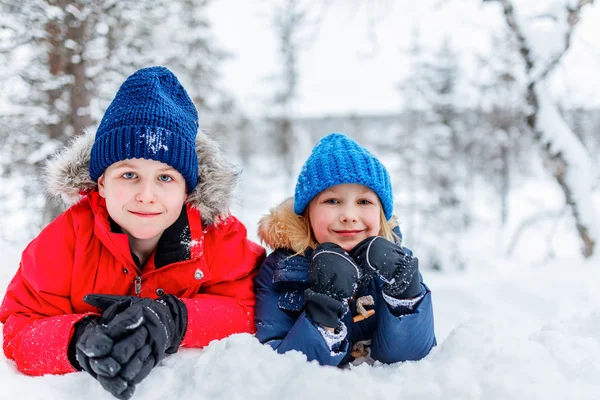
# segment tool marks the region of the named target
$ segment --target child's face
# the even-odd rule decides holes
[[[99,194],[106,199],[106,204],[109,215],[122,229],[127,234],[139,240],[157,240],[167,228],[175,222],[181,213],[183,204],[187,198],[185,179],[178,171],[166,164],[154,160],[138,159],[130,159],[111,164],[98,180]]]
[[[374,191],[360,184],[341,184],[329,188],[317,195],[309,204],[309,218],[316,239],[319,243],[332,242],[341,246],[344,250],[349,251],[365,238],[378,235],[380,231],[380,200]]]

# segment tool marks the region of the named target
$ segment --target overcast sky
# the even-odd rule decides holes
[[[423,45],[435,47],[448,37],[454,47],[465,56],[463,66],[468,70],[473,67],[468,54],[490,52],[490,32],[498,32],[503,26],[499,6],[495,4],[484,4],[479,0],[458,0],[422,2],[370,0],[366,1],[333,1],[314,9],[313,20],[318,21],[306,29],[306,44],[300,56],[300,87],[298,100],[293,110],[300,115],[396,112],[402,107],[402,100],[396,87],[411,66],[408,54],[414,32],[418,29]],[[223,84],[237,96],[242,107],[252,114],[259,115],[263,113],[273,86],[269,79],[281,68],[277,53],[278,45],[272,24],[273,0],[261,2],[243,2],[235,0],[220,0],[213,3],[211,15],[215,36],[222,47],[235,57],[222,66]],[[600,104],[600,3],[586,8],[572,44],[572,49],[553,78],[554,94],[573,104]],[[437,8],[428,3],[445,3]]]

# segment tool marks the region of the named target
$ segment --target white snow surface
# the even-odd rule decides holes
[[[597,378],[600,371],[600,272],[597,260],[559,258],[541,263],[530,263],[512,259],[481,258],[471,261],[480,266],[460,273],[438,273],[424,271],[425,278],[433,293],[438,344],[424,360],[390,365],[361,365],[348,370],[320,366],[314,362],[308,362],[300,352],[279,355],[249,334],[240,334],[212,343],[204,349],[183,349],[163,361],[137,388],[133,399],[296,399],[324,398],[337,399],[543,399],[599,399],[600,385]],[[0,399],[112,399],[111,395],[86,373],[75,373],[62,376],[29,377],[18,372],[13,363],[2,355],[0,359],[0,380],[4,383]],[[3,292],[18,264],[19,250],[0,243],[4,260],[16,267],[0,269],[0,288]]]

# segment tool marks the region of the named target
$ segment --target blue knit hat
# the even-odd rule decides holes
[[[296,214],[301,215],[311,200],[322,191],[339,184],[350,183],[361,184],[373,190],[379,196],[386,219],[390,219],[393,212],[393,196],[390,178],[386,169],[375,156],[348,136],[340,133],[331,133],[323,138],[315,145],[298,178],[295,191],[294,204],[294,210]]]
[[[198,130],[198,115],[195,106],[176,76],[165,67],[151,67],[139,70],[127,78],[120,88],[105,113],[98,128],[92,149],[89,170],[92,180],[96,181],[111,164],[127,159],[140,158],[162,162],[172,167],[181,173],[186,182],[188,192],[193,191],[197,184],[198,170],[198,162],[195,146],[195,140]]]

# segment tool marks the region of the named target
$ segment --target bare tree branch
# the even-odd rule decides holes
[[[531,76],[532,81],[538,80],[542,80],[550,74],[570,47],[572,33],[576,25],[579,21],[583,7],[589,4],[593,4],[595,0],[578,0],[577,6],[571,8],[567,8],[568,13],[567,20],[569,28],[565,32],[563,47],[558,53],[554,55],[551,61],[535,76]],[[516,19],[512,0],[486,0],[489,1],[498,1],[502,6],[506,21],[518,42],[519,46],[519,50],[525,62],[528,73],[531,73],[536,65],[530,52],[531,45],[527,40],[520,27]]]
[[[507,249],[507,255],[511,256],[521,236],[526,230],[543,221],[550,220],[548,219],[554,220],[564,215],[567,210],[567,206],[561,210],[555,210],[549,211],[547,210],[539,212],[530,216],[521,222],[515,231],[513,235],[509,245]]]

